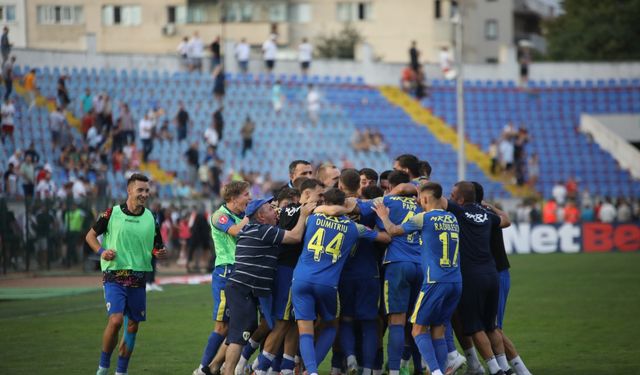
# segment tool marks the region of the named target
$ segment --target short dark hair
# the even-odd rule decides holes
[[[434,198],[439,199],[442,197],[443,190],[441,185],[435,182],[427,182],[423,184],[422,183],[420,190],[422,192],[429,191]]]
[[[294,188],[301,191],[300,187],[305,181],[309,179],[310,178],[303,176],[301,176],[297,178],[292,182]]]
[[[458,188],[458,192],[463,199],[464,203],[475,203],[476,198],[475,193],[475,188],[472,182],[466,181],[458,181],[454,186]]]
[[[297,190],[292,188],[286,187],[282,189],[281,189],[277,197],[277,201],[281,201],[287,199],[292,199],[300,196],[300,192]]]
[[[363,198],[371,200],[376,198],[381,197],[384,195],[384,190],[378,186],[376,185],[370,185],[364,188],[363,188],[361,193],[363,197]]]
[[[389,185],[394,186],[396,186],[402,183],[406,183],[410,182],[410,175],[403,171],[394,171],[390,173],[388,177]]]
[[[350,192],[355,192],[359,189],[360,185],[360,175],[355,169],[349,168],[343,170],[340,175],[339,180],[344,187]]]
[[[410,175],[416,177],[420,176],[420,168],[419,159],[415,155],[409,154],[404,154],[397,157],[396,160],[400,166],[400,167],[408,169]]]
[[[420,160],[419,163],[420,176],[429,177],[430,177],[432,170],[432,168],[429,162],[425,160]]]
[[[363,168],[359,171],[359,175],[361,176],[364,175],[367,179],[375,182],[376,184],[378,181],[378,173],[374,170],[370,168]]]
[[[246,190],[251,186],[247,181],[233,181],[223,186],[221,195],[225,202],[230,202],[234,198],[242,194]]]
[[[289,174],[292,175],[294,173],[297,166],[297,165],[301,164],[306,165],[311,165],[311,163],[305,160],[293,160],[289,165]]]
[[[382,172],[379,177],[379,180],[388,180],[388,176],[394,171],[391,170],[386,170]]]
[[[475,181],[470,182],[474,185],[475,193],[475,201],[476,203],[480,203],[483,201],[484,195],[484,191],[483,186],[479,183]]]
[[[127,181],[127,187],[133,183],[134,183],[137,181],[145,182],[149,182],[150,181],[148,177],[146,175],[139,173],[133,173],[129,178]]]
[[[325,204],[330,205],[344,205],[346,197],[345,193],[342,191],[336,188],[331,188],[324,193],[324,200]]]
[[[324,187],[324,185],[319,180],[306,178],[299,188],[300,193],[304,192],[305,190],[314,189],[317,187]]]

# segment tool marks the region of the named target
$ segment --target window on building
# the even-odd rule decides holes
[[[15,5],[0,5],[0,22],[11,22],[15,21],[16,15]]]
[[[187,23],[187,7],[183,5],[177,6],[167,6],[167,23],[174,24],[183,24]]]
[[[336,12],[338,21],[343,22],[357,21],[361,21],[370,20],[372,17],[372,2],[341,2],[337,4],[337,10]]]
[[[270,4],[268,8],[268,17],[270,22],[287,22],[287,3],[276,3],[274,4]]]
[[[486,20],[485,25],[485,38],[488,40],[496,40],[498,36],[498,25],[497,21],[492,19],[493,20]]]
[[[226,22],[249,22],[253,21],[254,17],[254,11],[253,4],[244,0],[243,2],[237,2],[225,3]]]
[[[442,4],[441,0],[435,0],[434,3],[434,18],[436,19],[440,19],[442,16]]]
[[[209,7],[205,5],[192,5],[194,6],[185,7],[185,23],[193,23],[197,24],[202,23],[206,23],[210,22],[209,15]]]
[[[300,23],[305,23],[310,22],[312,18],[311,5],[307,3],[298,3],[296,4],[291,4],[289,8],[289,18],[291,22]]]
[[[141,6],[113,5],[107,5],[102,8],[102,16],[103,24],[109,26],[113,25],[128,26],[134,26],[142,24],[141,10]]]
[[[53,25],[57,24],[66,25],[80,24],[84,22],[83,15],[83,6],[66,6],[44,5],[39,5],[37,8],[37,18],[39,24],[49,25]],[[13,19],[15,19],[15,7],[12,12]],[[6,15],[9,16],[7,11]]]

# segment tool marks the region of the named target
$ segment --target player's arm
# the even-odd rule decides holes
[[[167,255],[167,251],[163,242],[163,241],[160,230],[160,225],[156,222],[155,228],[154,241],[154,246],[153,250],[152,255],[158,259],[166,259]]]
[[[391,242],[391,236],[385,231],[377,231],[375,241],[380,243],[387,244]]]
[[[216,212],[211,218],[211,225],[217,229],[236,237],[242,229],[249,221],[248,217],[243,218],[242,222],[235,224],[233,220],[230,216],[226,214],[221,212]]]
[[[510,226],[511,222],[508,214],[505,212],[492,205],[485,201],[482,201],[482,205],[486,207],[495,213],[496,215],[500,217],[500,225],[499,223],[500,228],[505,228]]]
[[[358,210],[357,202],[355,198],[347,198],[345,201],[345,205],[321,205],[317,207],[313,212],[316,213],[323,214],[329,216],[338,216],[347,215],[353,213],[357,213],[356,210]]]
[[[416,186],[410,183],[401,183],[393,188],[389,193],[389,195],[395,195],[412,196],[416,196],[418,193]]]
[[[97,237],[101,235],[106,231],[111,213],[111,208],[102,213],[97,221],[94,225],[88,232],[85,237],[85,239],[90,248],[103,259],[109,261],[114,259],[116,255],[116,251],[113,249],[103,249]]]
[[[391,242],[391,237],[386,232],[382,231],[378,231],[370,229],[365,226],[361,224],[356,224],[358,231],[358,235],[359,239],[364,239],[377,242],[386,244]]]
[[[386,231],[390,236],[397,236],[401,235],[405,233],[403,228],[399,226],[392,223],[389,217],[389,208],[385,206],[382,201],[376,201],[373,206],[373,209],[381,220]]]
[[[300,211],[300,216],[296,225],[292,230],[285,231],[284,237],[282,241],[283,244],[292,244],[301,243],[304,232],[307,218],[313,211],[316,206],[316,202],[310,202],[312,203],[307,203],[301,206]]]

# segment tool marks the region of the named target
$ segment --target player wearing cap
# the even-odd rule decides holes
[[[284,230],[276,226],[277,222],[277,213],[270,203],[272,198],[251,201],[246,208],[245,214],[250,220],[239,233],[236,248],[234,269],[229,276],[225,289],[230,313],[229,328],[227,339],[228,346],[225,358],[225,375],[233,375],[242,349],[257,326],[257,309],[259,304],[265,317],[270,317],[270,306],[265,306],[264,300],[271,296],[272,283],[276,272],[278,256],[281,244],[294,244],[300,242],[304,229],[306,219],[315,207],[315,203],[305,204],[300,208],[300,219],[294,228],[290,231]]]
[[[225,287],[228,277],[231,273],[235,261],[236,237],[240,231],[248,221],[244,216],[244,212],[250,200],[249,183],[244,181],[233,181],[223,187],[222,192],[222,197],[225,201],[218,210],[213,213],[210,220],[211,234],[214,242],[215,254],[215,267],[212,274],[213,319],[215,323],[214,329],[210,336],[204,350],[199,367],[193,371],[193,375],[205,375],[210,373],[209,366],[227,334],[229,316],[226,303]]]
[[[335,338],[339,305],[337,289],[340,275],[348,255],[359,238],[366,238],[381,241],[389,241],[388,235],[383,232],[376,232],[354,222],[344,216],[339,217],[322,214],[314,214],[309,217],[305,232],[302,253],[294,271],[292,287],[292,300],[300,337],[300,352],[309,375],[318,375],[317,365],[324,359]],[[325,204],[334,205],[345,205],[345,194],[337,189],[331,189],[324,193]],[[314,344],[314,322],[319,315],[324,327],[319,329],[318,341]]]

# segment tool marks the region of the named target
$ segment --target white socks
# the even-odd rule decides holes
[[[495,357],[501,369],[506,372],[507,371],[511,368],[510,367],[507,360],[506,356],[503,352],[503,354],[496,355],[496,357]]]
[[[520,356],[516,357],[510,361],[513,368],[517,375],[531,375],[531,374],[526,366]]]
[[[465,356],[467,359],[467,364],[469,368],[473,368],[474,369],[478,368],[482,366],[478,358],[477,353],[474,346],[473,348],[467,349],[465,351]]]

